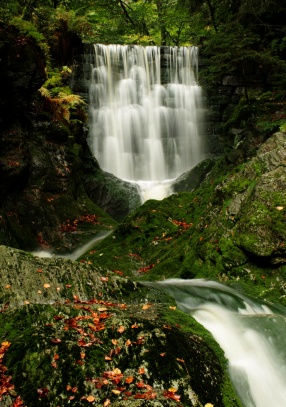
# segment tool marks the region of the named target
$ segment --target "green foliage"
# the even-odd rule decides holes
[[[18,29],[21,34],[32,38],[36,41],[37,45],[39,45],[45,53],[46,54],[48,53],[49,49],[49,48],[42,33],[39,32],[34,24],[19,17],[15,17],[11,20],[11,24],[13,25]]]
[[[0,10],[0,21],[7,23],[11,20],[10,19],[19,13],[19,5],[18,1],[14,0],[3,0],[1,1]]]

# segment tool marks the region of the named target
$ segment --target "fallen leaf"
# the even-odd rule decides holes
[[[168,391],[173,393],[177,392],[178,389],[177,389],[173,387],[172,387],[168,389]]]
[[[9,284],[5,286],[5,289],[7,289],[11,288],[11,285]]]
[[[108,282],[108,277],[105,277],[101,276],[100,279],[102,282]]]
[[[96,310],[100,312],[108,310],[108,308],[104,307],[100,307],[102,308],[99,308]]]
[[[214,405],[210,403],[207,403],[207,405],[206,403],[204,407],[214,407]]]
[[[68,288],[71,288],[73,286],[70,284],[66,284],[67,289]]]
[[[125,344],[126,346],[130,346],[132,343],[130,339],[129,339],[127,340],[126,340]]]
[[[106,356],[103,358],[107,361],[111,361],[113,359],[111,357],[107,356]]]
[[[106,399],[103,404],[104,407],[108,407],[111,403],[110,399]]]
[[[284,207],[282,206],[276,206],[276,210],[280,210],[279,211],[284,209]]]
[[[146,304],[142,306],[143,311],[144,310],[148,309],[153,305],[150,304]]]
[[[50,288],[50,284],[48,283],[46,283],[42,286],[47,289],[48,288]]]
[[[165,353],[160,353],[160,356],[163,357],[167,354]]]
[[[134,324],[130,327],[133,329],[137,329],[139,326],[136,324]]]
[[[111,340],[111,341],[113,345],[117,345],[118,344],[118,340],[114,339]]]
[[[90,395],[86,397],[86,400],[91,403],[95,401],[95,397],[91,395]]]
[[[57,338],[53,339],[51,339],[51,341],[53,344],[57,344],[62,342],[61,339]]]
[[[111,391],[113,392],[111,393],[115,393],[113,394],[117,395],[121,394],[121,391],[115,389]]]
[[[120,326],[117,330],[119,333],[123,333],[125,329],[125,327],[124,326]]]
[[[145,373],[145,369],[146,368],[142,367],[138,369],[138,373],[140,374],[144,374]]]
[[[42,291],[40,290],[39,289],[37,293],[39,294],[42,294]]]
[[[169,391],[164,391],[163,396],[164,394],[164,397],[172,399],[178,401],[180,401],[180,398],[181,396]]]
[[[176,310],[176,306],[170,306],[169,309],[174,310]]]
[[[126,378],[125,381],[128,385],[129,384],[133,382],[134,381],[134,377],[130,376]]]
[[[47,388],[39,388],[41,389],[37,389],[38,396],[39,398],[43,398],[43,397],[47,396],[47,395],[49,391],[49,389]]]
[[[182,359],[178,358],[176,360],[182,363],[184,363],[186,362]]]

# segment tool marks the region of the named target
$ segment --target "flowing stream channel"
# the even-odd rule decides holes
[[[115,175],[121,179],[134,182],[140,187],[143,202],[150,198],[161,199],[170,194],[172,182],[180,175],[193,167],[202,160],[204,153],[204,146],[202,134],[202,92],[197,82],[198,66],[198,49],[194,47],[170,47],[114,45],[95,44],[89,92],[90,98],[89,104],[90,118],[89,147],[98,161],[102,169]]]
[[[160,282],[149,282],[144,284],[166,291],[175,299],[179,309],[190,314],[210,332],[224,351],[229,363],[230,376],[239,397],[245,407],[286,407],[286,308],[253,300],[228,287],[216,282],[205,280],[192,280],[170,279]]]

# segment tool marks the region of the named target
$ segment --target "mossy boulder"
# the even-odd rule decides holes
[[[208,403],[228,407],[240,406],[227,375],[224,355],[207,331],[191,317],[176,309],[171,298],[166,294],[136,283],[113,272],[100,270],[88,262],[76,262],[64,259],[40,259],[21,251],[1,246],[0,326],[0,338],[6,354],[1,359],[4,375],[10,375],[9,383],[13,383],[13,391],[4,390],[0,400],[3,406],[7,407],[20,397],[26,407],[67,405],[84,406],[90,402],[94,405],[129,406],[173,406],[177,405],[203,407]]]

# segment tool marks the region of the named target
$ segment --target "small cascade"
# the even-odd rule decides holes
[[[160,282],[150,282],[144,284],[164,290],[174,297],[179,308],[183,311],[190,314],[210,332],[224,351],[229,363],[230,376],[239,397],[244,407],[286,407],[286,309],[281,306],[255,301],[222,284],[205,280],[189,280],[171,279]]]
[[[90,125],[89,144],[92,152],[99,162],[102,169],[113,174],[122,179],[143,185],[142,199],[156,198],[161,199],[171,192],[171,181],[194,166],[202,160],[204,149],[201,131],[202,119],[201,90],[196,81],[198,66],[198,49],[194,47],[170,47],[114,45],[95,44],[94,49],[94,58],[89,90],[90,98]],[[154,185],[154,195],[152,191]]]

